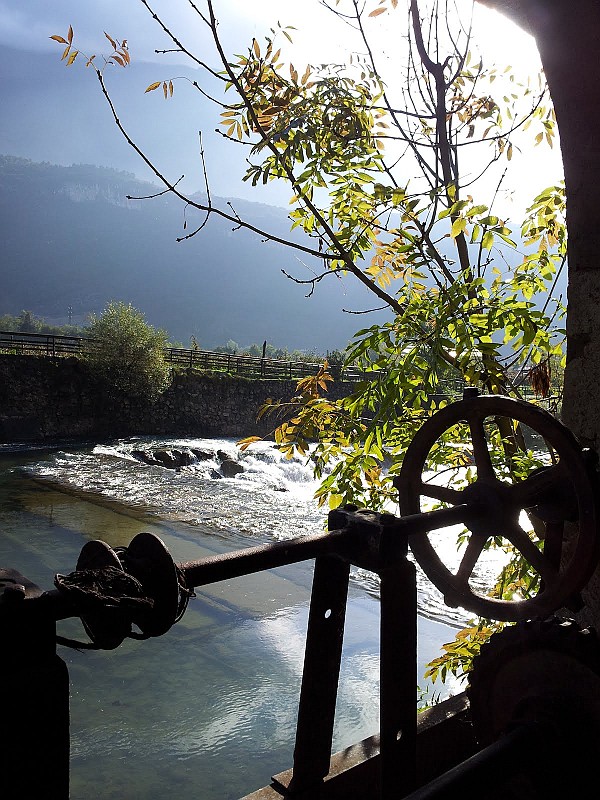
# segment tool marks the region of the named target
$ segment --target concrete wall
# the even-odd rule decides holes
[[[48,441],[67,438],[110,438],[134,435],[175,435],[201,437],[240,437],[254,434],[266,435],[277,425],[277,417],[271,416],[256,422],[257,411],[267,398],[288,399],[295,394],[296,381],[248,380],[224,376],[209,377],[192,373],[176,375],[170,388],[154,404],[130,400],[113,406],[107,404],[86,365],[74,358],[53,358],[9,355],[0,357],[0,442]],[[349,385],[335,384],[329,396],[341,396],[349,391]]]

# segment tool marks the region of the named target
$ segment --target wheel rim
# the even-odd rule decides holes
[[[407,450],[399,476],[395,479],[402,516],[423,512],[421,501],[425,496],[453,505],[462,503],[482,509],[478,524],[468,523],[469,540],[458,569],[454,572],[441,560],[427,533],[410,536],[410,547],[417,561],[427,576],[442,593],[449,605],[459,605],[484,617],[507,621],[515,621],[552,614],[585,586],[595,567],[598,555],[597,510],[595,484],[579,444],[571,432],[547,412],[528,403],[501,396],[469,397],[439,411],[420,428]],[[558,464],[516,483],[510,484],[498,480],[488,447],[484,427],[486,419],[500,417],[516,420],[541,435],[558,456]],[[482,595],[471,587],[469,580],[487,541],[494,535],[501,536],[519,550],[541,578],[543,584],[535,597],[517,600],[504,600]],[[467,423],[470,432],[477,474],[476,480],[463,490],[433,486],[423,481],[423,474],[431,448],[447,430],[459,423]],[[543,554],[518,523],[521,509],[531,507],[531,498],[563,490],[569,484],[580,528],[567,564],[559,568],[560,552],[550,552],[562,538],[562,523],[557,520],[545,521],[546,543]]]

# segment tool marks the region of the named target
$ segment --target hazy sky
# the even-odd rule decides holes
[[[0,123],[0,153],[66,164],[85,162],[134,171],[140,178],[151,176],[115,128],[92,72],[79,63],[68,69],[60,61],[61,47],[48,38],[53,34],[65,35],[70,23],[74,27],[77,47],[88,54],[108,51],[103,30],[119,39],[128,38],[134,68],[107,77],[121,116],[136,140],[155,154],[171,180],[185,173],[188,189],[201,189],[202,173],[198,156],[198,130],[202,128],[209,166],[211,187],[214,194],[239,196],[285,206],[288,191],[270,187],[258,192],[240,181],[244,170],[242,151],[228,150],[214,133],[219,114],[210,117],[183,83],[176,84],[176,97],[166,103],[158,92],[144,96],[144,88],[152,81],[184,74],[183,68],[154,53],[154,49],[172,46],[138,0],[0,0],[1,81],[4,111]],[[295,25],[294,48],[288,55],[297,64],[338,60],[346,40],[331,25],[332,15],[315,0],[215,0],[221,34],[229,53],[242,53],[255,35],[259,39],[278,23]],[[534,41],[493,12],[477,10],[477,37],[484,40],[484,51],[501,61],[533,71],[538,64]],[[213,63],[202,26],[195,21],[185,0],[156,0],[151,5],[198,55]],[[520,186],[526,187],[529,196],[561,176],[559,158],[537,148],[519,164]],[[375,24],[382,51],[396,48],[405,18],[401,3],[395,17],[379,17]]]

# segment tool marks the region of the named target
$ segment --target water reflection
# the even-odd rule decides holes
[[[71,684],[71,799],[146,800],[176,794],[179,800],[225,800],[239,797],[269,783],[271,776],[291,765],[313,564],[306,563],[199,589],[181,622],[162,637],[143,642],[128,640],[115,652],[80,652],[59,648],[68,664]],[[224,529],[190,523],[187,519],[166,522],[138,507],[123,506],[105,495],[98,498],[83,493],[73,468],[76,451],[67,459],[39,452],[5,455],[0,463],[0,564],[18,569],[43,588],[51,588],[54,574],[72,570],[85,540],[99,538],[114,546],[125,545],[142,529],[160,535],[177,562],[247,545],[259,534],[250,527],[236,528],[226,536]],[[378,731],[378,599],[356,579],[351,586],[335,732],[335,748],[344,747]],[[419,673],[453,634],[447,626],[420,620]],[[260,513],[255,505],[266,488],[240,493],[219,480],[232,522]],[[275,538],[288,530],[299,513],[293,500],[275,505],[270,494],[266,527]],[[63,636],[85,637],[79,621],[67,620],[58,625]],[[203,498],[200,504],[216,515],[218,508],[216,487]],[[57,469],[69,464],[69,492],[59,490]],[[36,482],[44,470],[55,471],[50,483]],[[123,479],[114,476],[109,487],[124,487]],[[174,486],[178,477],[169,475],[168,487]],[[231,509],[232,498],[238,497],[238,510]],[[86,460],[83,475],[93,471]]]

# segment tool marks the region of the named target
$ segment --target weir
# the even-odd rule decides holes
[[[128,637],[141,640],[163,635],[182,618],[195,588],[301,561],[315,560],[293,763],[289,771],[274,776],[272,784],[247,797],[257,800],[287,798],[452,798],[461,790],[492,798],[514,784],[528,786],[528,797],[559,797],[566,788],[554,771],[557,753],[595,747],[600,740],[600,715],[588,710],[581,736],[573,728],[574,715],[580,712],[584,697],[598,696],[600,645],[594,633],[552,617],[559,609],[574,608],[599,556],[597,466],[590,452],[582,449],[569,431],[541,408],[503,397],[479,397],[472,391],[432,416],[413,438],[396,481],[401,517],[348,506],[329,513],[328,532],[176,564],[159,536],[140,532],[127,547],[114,549],[97,539],[84,545],[73,573],[56,575],[54,590],[43,590],[13,568],[0,569],[0,634],[3,646],[0,689],[6,735],[0,764],[3,790],[29,797],[44,795],[59,799],[69,797],[69,692],[67,668],[56,652],[56,644],[113,651]],[[408,548],[450,605],[460,606],[488,618],[517,623],[491,639],[475,662],[468,697],[458,696],[417,717],[415,705],[417,632],[416,573]],[[380,578],[380,734],[337,755],[331,752],[351,564],[374,573]],[[485,420],[511,419],[539,433],[553,449],[556,461],[513,484],[499,479],[486,435]],[[495,599],[483,594],[469,581],[488,541],[502,536],[528,560],[539,576],[538,593],[527,598]],[[426,483],[423,476],[429,452],[446,430],[462,421],[470,430],[476,479],[460,490]],[[456,523],[465,526],[469,539],[457,570],[446,568],[427,534]],[[91,641],[81,643],[56,637],[56,621],[79,616]],[[539,548],[519,525],[519,515],[526,509],[544,529]],[[444,507],[422,512],[421,498],[434,498]],[[565,547],[565,522],[578,522]]]

